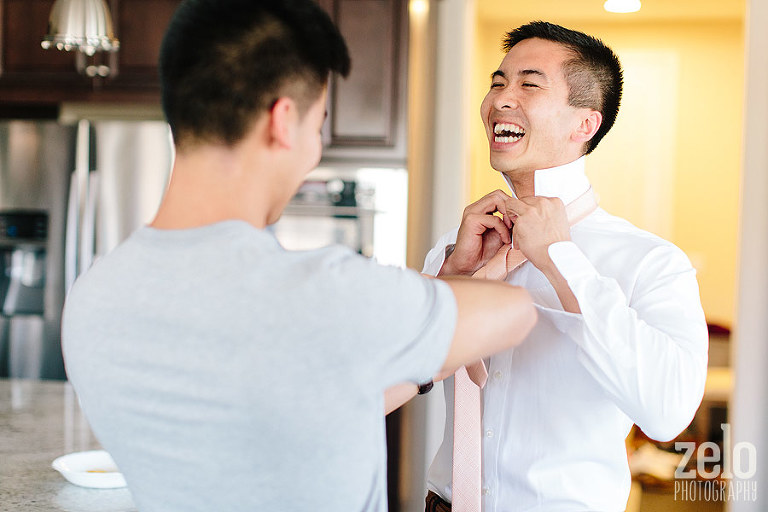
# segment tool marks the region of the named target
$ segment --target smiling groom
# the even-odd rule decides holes
[[[624,511],[631,483],[624,441],[634,423],[654,440],[673,440],[691,421],[703,396],[707,363],[707,333],[694,270],[685,254],[674,245],[598,208],[585,171],[585,156],[594,150],[616,120],[622,89],[620,61],[610,49],[594,37],[545,22],[532,22],[508,33],[503,45],[506,52],[480,109],[489,143],[491,167],[503,174],[511,192],[493,191],[465,209],[460,226],[442,237],[426,258],[424,272],[434,275],[490,275],[527,289],[537,305],[540,320],[522,344],[491,357],[483,393],[482,426],[482,509],[486,511]],[[427,512],[450,510],[453,493],[452,473],[465,468],[453,467],[453,384],[446,380],[446,423],[444,440],[428,472]],[[621,173],[621,162],[616,162],[614,172]]]

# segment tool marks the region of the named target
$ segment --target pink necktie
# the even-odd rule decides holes
[[[481,430],[482,426],[481,403],[481,390],[487,378],[487,371],[482,360],[465,367],[461,367],[454,375],[454,418],[452,496],[452,512],[479,512],[481,508],[480,488],[481,484]],[[477,380],[470,378],[470,369]]]
[[[452,512],[479,512],[481,508],[481,435],[482,425],[481,402],[481,391],[485,384],[488,375],[484,362],[481,360],[460,369],[454,374],[454,421],[453,444],[452,501]],[[591,188],[566,206],[566,213],[571,226],[582,220],[597,208],[597,201]],[[504,258],[500,268],[506,268],[507,274],[522,265],[527,260],[520,250],[512,248],[508,251],[502,251],[493,258]],[[493,277],[504,278],[502,275]]]

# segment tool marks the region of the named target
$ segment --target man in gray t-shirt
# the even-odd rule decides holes
[[[95,265],[77,281],[67,299],[62,327],[66,369],[96,436],[116,460],[141,511],[386,511],[384,396],[386,389],[426,381],[520,342],[535,323],[535,312],[525,290],[490,281],[428,279],[413,271],[384,267],[340,247],[298,252],[284,250],[268,230],[320,157],[328,73],[348,73],[349,61],[343,40],[328,17],[312,0],[186,0],[170,24],[161,52],[163,105],[177,148],[171,182],[155,219]],[[509,234],[499,219],[498,236],[508,242]]]
[[[425,381],[440,370],[452,337],[457,308],[449,286],[438,280],[426,280],[418,274],[380,266],[342,247],[306,252],[284,251],[270,233],[236,219],[194,229],[176,230],[141,229],[79,281],[68,300],[65,333],[68,368],[94,428],[126,474],[140,510],[282,510],[290,495],[294,510],[314,510],[319,503],[327,510],[384,510],[385,460],[383,398],[385,389],[402,381]]]

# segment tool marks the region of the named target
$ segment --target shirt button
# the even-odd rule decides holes
[[[488,438],[492,438],[494,435],[494,434],[493,430],[489,429],[488,428],[485,432],[485,436]]]
[[[493,375],[494,380],[498,381],[502,379],[503,375],[504,374],[500,371],[496,371]]]
[[[491,492],[490,488],[486,487],[485,486],[482,490],[482,494],[486,496],[488,496],[492,493]]]

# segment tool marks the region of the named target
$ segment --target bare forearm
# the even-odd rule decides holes
[[[444,371],[452,372],[458,368],[521,343],[536,322],[536,313],[529,294],[523,289],[500,282],[468,278],[450,277],[445,279],[453,289],[458,309],[458,317],[452,345],[443,367]]]
[[[400,407],[414,397],[418,391],[418,386],[412,383],[403,383],[389,388],[385,392],[385,415],[387,415]]]

